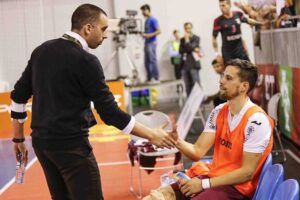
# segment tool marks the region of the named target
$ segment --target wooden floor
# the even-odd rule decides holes
[[[129,191],[130,183],[130,165],[127,156],[127,152],[128,136],[124,137],[124,135],[116,134],[115,133],[113,138],[111,133],[99,140],[99,137],[92,134],[91,139],[97,161],[99,166],[101,177],[104,196],[105,200],[113,200],[117,199],[128,200],[138,199]],[[51,199],[41,167],[37,160],[28,170],[25,177],[25,184],[21,185],[13,184],[0,196],[0,200],[49,200]],[[160,184],[160,175],[167,171],[155,171],[149,175],[144,170],[142,173],[143,193],[148,194],[151,189],[157,188]],[[138,186],[138,171],[136,166],[134,169],[134,185],[137,190]],[[173,161],[160,161],[157,166],[170,163]]]

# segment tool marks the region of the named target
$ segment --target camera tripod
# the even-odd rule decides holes
[[[111,55],[106,65],[105,66],[104,70],[106,70],[109,65],[111,64],[115,57],[121,53],[123,53],[124,56],[129,66],[132,73],[132,77],[126,76],[118,76],[118,78],[129,79],[129,85],[136,85],[141,82],[139,76],[138,71],[136,66],[128,54],[127,50],[126,49],[126,34],[122,39],[119,34],[116,34],[114,38],[113,39],[116,43],[116,47],[112,54]],[[120,73],[120,68],[121,66],[119,63],[119,71]],[[126,84],[126,81],[125,82]]]

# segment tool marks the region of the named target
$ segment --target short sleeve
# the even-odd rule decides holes
[[[217,37],[219,32],[220,32],[221,28],[220,23],[218,22],[220,22],[219,18],[217,18],[214,20],[213,31],[213,37]]]
[[[268,118],[267,117],[264,113],[259,112],[252,115],[249,119],[247,123],[246,127],[244,131],[245,137],[244,146],[244,150],[245,152],[258,153],[263,153],[266,148],[269,144],[272,131],[271,125]]]

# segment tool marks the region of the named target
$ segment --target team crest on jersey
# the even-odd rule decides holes
[[[241,22],[239,18],[237,18],[234,20],[238,23],[236,24],[241,24]]]

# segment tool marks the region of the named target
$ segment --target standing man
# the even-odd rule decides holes
[[[137,136],[147,138],[155,145],[170,147],[174,142],[169,135],[161,130],[152,130],[136,122],[134,118],[119,109],[112,94],[106,84],[102,67],[97,57],[89,53],[89,49],[96,49],[107,37],[108,18],[106,13],[99,7],[89,4],[83,4],[76,9],[72,16],[72,28],[60,38],[48,41],[42,44],[34,50],[26,68],[21,77],[17,82],[11,94],[12,103],[11,112],[14,138],[13,139],[16,156],[22,156],[22,161],[27,162],[27,149],[24,143],[23,123],[26,119],[25,105],[29,98],[33,95],[32,112],[32,145],[44,171],[49,189],[53,200],[103,200],[99,170],[88,137],[88,130],[92,124],[90,118],[91,110],[89,102],[93,102],[98,113],[106,124],[115,126],[127,134],[131,133]]]
[[[273,143],[273,121],[262,109],[251,101],[247,94],[255,85],[257,78],[257,68],[253,64],[245,60],[235,59],[228,62],[223,75],[220,81],[220,96],[227,101],[214,109],[209,116],[203,132],[199,137],[195,144],[191,144],[180,138],[177,139],[176,147],[188,158],[194,161],[199,161],[213,147],[214,149],[213,160],[211,164],[200,163],[193,166],[188,170],[187,174],[191,179],[181,181],[163,189],[159,189],[158,192],[172,196],[174,200],[186,200],[189,196],[193,200],[207,200],[211,199],[224,200],[230,200],[251,199],[256,189],[263,166],[266,159],[271,152]],[[154,192],[144,200],[149,200],[156,193]],[[179,137],[174,132],[174,138]]]
[[[192,30],[193,26],[191,22],[186,22],[184,25],[185,34],[183,38],[181,38],[179,51],[181,55],[182,61],[182,76],[184,80],[185,84],[186,90],[187,95],[189,95],[193,87],[196,82],[200,84],[199,70],[201,69],[200,60],[200,37],[194,34],[193,34]]]
[[[231,11],[231,0],[219,0],[219,5],[222,15],[218,17],[214,20],[213,35],[213,46],[218,62],[222,62],[222,58],[223,57],[224,64],[229,60],[237,58],[245,60],[249,60],[248,52],[244,43],[242,39],[241,23],[247,23],[251,25],[262,25],[263,23],[254,20],[249,18],[246,18],[242,12],[235,11]],[[219,32],[221,33],[222,39],[222,56],[221,58],[220,52],[219,54],[217,38]]]
[[[142,15],[146,18],[145,25],[145,32],[143,36],[145,40],[144,52],[145,60],[145,66],[147,74],[147,81],[149,81],[155,83],[159,82],[159,71],[158,67],[156,51],[157,45],[157,40],[156,38],[161,32],[159,25],[158,20],[151,15],[151,10],[149,5],[147,4],[146,4],[141,7]]]

